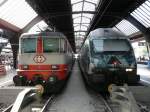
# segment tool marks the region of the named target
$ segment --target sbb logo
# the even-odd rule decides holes
[[[36,62],[34,63],[42,63],[47,59],[42,55],[36,55],[33,60]]]

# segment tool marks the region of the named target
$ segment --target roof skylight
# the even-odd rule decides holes
[[[139,31],[136,27],[126,20],[122,20],[122,21],[118,23],[115,27],[126,35],[128,36],[135,33]]]
[[[131,13],[132,16],[136,19],[147,28],[150,27],[150,0],[148,0],[140,6]]]
[[[20,28],[22,28],[26,26],[31,20],[37,16],[37,14],[29,5],[25,0],[8,0],[7,2],[0,7],[0,13],[1,11],[0,18]]]
[[[73,19],[75,35],[75,38],[84,38],[85,35],[90,23],[92,18],[93,18],[93,14],[87,13],[84,12],[88,11],[92,11],[94,12],[96,8],[96,6],[99,0],[71,0],[73,13],[76,12],[80,11],[79,12],[78,14],[74,14],[72,15]]]
[[[94,5],[90,3],[85,2],[84,5],[83,11],[95,11],[95,5]]]
[[[72,7],[73,11],[82,11],[82,7],[83,3],[81,1],[80,3],[74,4]]]

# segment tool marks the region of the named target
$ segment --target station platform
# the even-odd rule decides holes
[[[0,75],[0,85],[2,85],[2,84],[13,80],[13,76],[17,75],[16,74],[16,70],[12,68],[9,66],[5,66],[6,70],[6,74],[4,75]]]
[[[144,82],[150,85],[150,68],[147,66],[149,65],[139,64],[137,66],[137,74],[139,74],[142,82]]]

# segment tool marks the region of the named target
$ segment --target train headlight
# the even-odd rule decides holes
[[[57,81],[57,77],[55,76],[50,76],[48,80],[48,82],[50,82],[52,84],[56,82]]]
[[[29,66],[28,65],[24,65],[21,67],[25,70],[29,69]]]
[[[92,74],[95,67],[95,64],[94,63],[90,63],[89,65],[88,74]]]
[[[51,69],[54,70],[58,70],[59,69],[59,65],[51,65]]]
[[[132,72],[134,70],[132,69],[128,69],[130,68],[126,69],[126,72]]]
[[[54,82],[55,81],[54,77],[50,77],[49,80],[50,82]]]

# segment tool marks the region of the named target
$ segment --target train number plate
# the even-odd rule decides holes
[[[46,58],[42,55],[36,55],[33,60],[36,62],[34,63],[41,63],[45,62]]]

